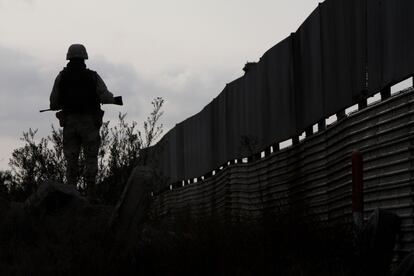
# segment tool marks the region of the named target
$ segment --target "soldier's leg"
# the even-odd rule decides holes
[[[86,170],[84,176],[86,184],[87,182],[87,187],[88,195],[94,196],[95,192],[96,177],[98,170],[98,155],[100,144],[100,140],[99,129],[93,124],[87,128],[83,134],[82,139],[83,149],[85,156],[85,164]]]
[[[77,132],[75,127],[70,126],[66,126],[63,130],[63,150],[66,161],[67,161],[66,174],[67,183],[73,185],[77,185],[77,181],[79,176],[79,157],[81,145],[81,141],[80,137]]]

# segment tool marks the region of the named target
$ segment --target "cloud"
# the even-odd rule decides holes
[[[0,135],[0,170],[9,169],[8,165],[10,157],[11,157],[12,150],[21,146],[22,142],[19,140],[6,137],[1,137]]]
[[[106,111],[105,119],[115,121],[119,112],[128,113],[127,120],[134,120],[141,124],[148,115],[152,107],[150,103],[156,97],[163,97],[165,101],[163,123],[167,130],[188,117],[198,112],[214,98],[219,94],[231,74],[224,69],[208,70],[203,72],[196,68],[177,66],[163,71],[150,74],[137,70],[130,64],[112,62],[102,56],[97,56],[87,62],[88,67],[98,72],[107,85],[108,89],[116,95],[123,95],[125,106],[106,105],[102,108]],[[7,152],[11,153],[11,141],[18,141],[23,132],[30,128],[38,129],[38,137],[43,137],[49,135],[51,123],[58,125],[53,112],[39,113],[39,109],[49,108],[49,97],[55,77],[65,65],[65,60],[58,64],[51,64],[33,57],[26,53],[12,49],[0,46],[0,95],[2,99],[0,103],[0,141],[10,141],[6,143],[0,143],[0,158],[8,159]]]
[[[162,73],[158,82],[157,81],[157,86],[162,92],[163,97],[166,99],[166,104],[168,108],[167,115],[177,123],[197,113],[215,97],[219,94],[226,84],[226,77],[229,78],[229,72],[225,72],[221,69],[202,71],[192,68],[180,68],[176,70]]]
[[[148,74],[136,71],[132,65],[124,64],[117,64],[109,62],[104,57],[99,57],[94,61],[88,61],[91,69],[96,70],[104,80],[108,87],[108,89],[116,95],[123,95],[125,106],[121,109],[114,108],[118,111],[127,112],[129,118],[141,122],[144,120],[151,110],[150,102],[156,97],[162,97],[165,101],[163,122],[167,129],[182,121],[198,112],[216,96],[221,92],[225,85],[225,79],[230,77],[231,73],[223,69],[207,70],[203,72],[199,69],[181,66],[159,72]],[[115,119],[116,115],[111,107],[105,107],[110,110],[108,116]]]
[[[29,56],[23,53],[9,49],[4,47],[0,47],[0,79],[0,94],[2,99],[0,106],[0,129],[2,129],[2,135],[15,136],[17,128],[25,128],[37,122],[40,118],[33,116],[36,110],[44,107],[44,97],[48,94],[47,77],[46,67]]]
[[[6,5],[8,6],[12,5],[16,5],[16,4],[20,6],[33,6],[31,5],[35,4],[36,0],[0,0],[0,7],[5,7]]]

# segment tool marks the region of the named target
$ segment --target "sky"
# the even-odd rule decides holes
[[[119,112],[127,113],[127,121],[143,122],[151,110],[151,100],[158,96],[165,99],[163,120],[164,134],[176,124],[198,112],[223,90],[226,84],[243,75],[243,67],[246,62],[258,61],[265,52],[296,30],[318,4],[317,0],[225,0],[176,0],[172,1],[160,0],[145,1],[141,0],[70,0],[0,0],[0,170],[8,169],[8,163],[12,150],[22,145],[19,137],[30,128],[38,130],[37,138],[48,136],[52,124],[59,125],[53,112],[39,113],[40,109],[49,108],[49,97],[55,77],[66,64],[66,50],[72,43],[83,43],[87,49],[89,57],[86,63],[89,68],[98,72],[111,92],[124,98],[124,106],[104,105],[105,120],[114,121]]]

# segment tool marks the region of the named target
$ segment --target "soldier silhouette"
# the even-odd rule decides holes
[[[85,164],[86,170],[83,175],[87,188],[87,197],[94,200],[97,199],[96,192],[96,177],[98,170],[98,153],[101,138],[99,132],[102,122],[104,112],[101,108],[101,104],[115,104],[122,105],[122,97],[115,97],[107,88],[101,77],[94,71],[87,69],[85,62],[88,57],[86,49],[82,44],[74,44],[69,47],[66,58],[69,61],[66,66],[56,77],[50,97],[50,110],[62,110],[56,113],[63,131],[63,150],[65,158],[67,162],[66,175],[67,183],[73,185],[77,185],[79,176],[79,156],[82,148],[85,158]]]

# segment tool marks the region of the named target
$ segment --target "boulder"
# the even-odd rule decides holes
[[[138,235],[146,218],[149,209],[150,199],[150,189],[154,181],[154,172],[152,168],[145,166],[137,166],[134,169],[129,178],[120,200],[119,201],[114,210],[109,223],[109,230],[110,234],[114,240],[114,253],[119,249],[125,252],[127,249],[128,245],[136,244],[138,240]]]
[[[83,206],[88,205],[88,201],[77,191],[75,186],[60,183],[48,180],[41,184],[37,191],[33,194],[24,202],[24,206],[25,210],[29,213],[57,213],[69,208],[73,209],[74,208],[85,207]]]
[[[410,276],[414,275],[414,252],[413,250],[410,254],[405,257],[401,263],[396,269],[393,273],[392,276]]]

